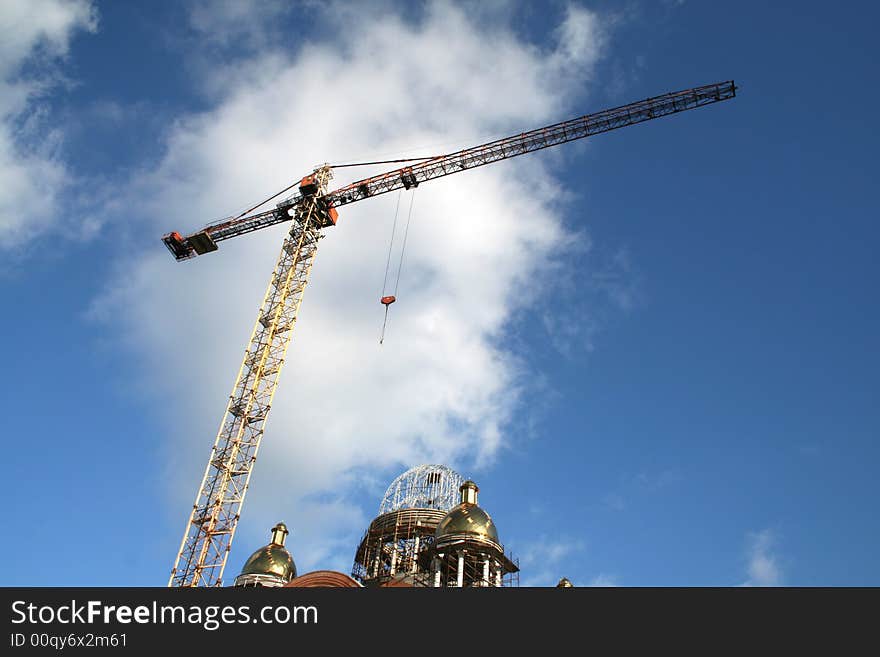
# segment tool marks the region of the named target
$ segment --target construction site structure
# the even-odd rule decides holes
[[[709,105],[735,97],[736,88],[732,80],[669,93],[555,124],[449,154],[422,159],[412,164],[328,191],[333,169],[343,165],[322,165],[299,182],[299,192],[267,211],[225,219],[186,237],[175,231],[162,236],[163,242],[177,260],[185,260],[217,250],[219,242],[290,220],[291,226],[274,269],[210,454],[168,582],[170,586],[222,586],[222,578],[285,357],[323,229],[336,225],[340,206],[400,189],[412,189],[426,181],[643,122]]]
[[[437,526],[446,514],[439,509],[399,509],[379,516],[373,520],[363,537],[356,553],[351,576],[366,586],[381,586],[392,582],[424,587],[432,585],[430,574],[420,562],[419,558],[433,541]]]
[[[431,574],[433,587],[500,587],[505,584],[518,583],[517,575],[519,571],[518,564],[506,555],[499,539],[497,530],[491,518],[477,503],[478,486],[469,479],[460,488],[462,502],[447,513],[437,526],[433,542],[422,557],[423,564]]]
[[[279,575],[290,573],[282,569],[283,559],[271,559],[267,553],[278,546],[272,544],[256,551],[246,563],[236,581],[236,586],[341,587],[417,587],[421,588],[518,586],[519,563],[502,546],[493,519],[477,503],[478,487],[472,480],[463,481],[458,473],[443,465],[421,465],[410,469],[397,478],[389,487],[380,506],[380,513],[371,523],[357,547],[351,575],[325,570],[314,571],[297,577],[295,572],[284,581]],[[457,505],[449,497],[450,486],[456,486]]]
[[[351,574],[354,579],[367,586],[382,586],[392,582],[414,586],[431,586],[431,577],[421,557],[433,542],[437,527],[457,501],[459,489],[464,481],[458,473],[444,465],[420,465],[408,470],[396,478],[389,486],[379,506],[379,514],[371,523],[364,535],[356,552]]]

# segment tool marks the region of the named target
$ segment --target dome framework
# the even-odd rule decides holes
[[[431,586],[430,577],[420,558],[433,541],[437,525],[457,502],[458,491],[463,481],[461,475],[445,465],[425,464],[411,468],[394,479],[389,486],[379,506],[379,514],[372,522],[362,538],[356,553],[351,574],[354,579],[366,586],[382,586],[404,581],[413,586]]]
[[[434,464],[416,466],[399,475],[388,487],[379,508],[379,515],[402,509],[439,509],[445,513],[458,503],[459,489],[464,481],[462,476],[447,466]]]

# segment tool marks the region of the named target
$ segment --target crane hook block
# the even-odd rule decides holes
[[[380,301],[383,305],[388,306],[396,301],[396,297],[392,295],[390,296],[386,296],[382,297]]]

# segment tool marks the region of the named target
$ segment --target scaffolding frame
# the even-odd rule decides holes
[[[394,479],[386,491],[379,508],[379,515],[405,508],[417,508],[436,509],[447,511],[458,503],[459,488],[465,481],[459,473],[444,465],[432,464],[434,465],[421,465],[411,468]]]
[[[447,513],[443,509],[410,509],[406,508],[384,513],[373,520],[361,541],[356,553],[351,573],[352,577],[366,586],[381,586],[393,581],[405,580],[417,587],[431,587],[429,572],[425,569],[423,556],[433,543],[437,525]]]
[[[422,556],[424,567],[431,574],[431,587],[519,587],[519,565],[517,560],[505,553],[502,545],[485,537],[468,534],[458,534],[443,537],[431,545]]]

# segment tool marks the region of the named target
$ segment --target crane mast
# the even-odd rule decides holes
[[[301,180],[297,194],[277,204],[274,209],[244,217],[236,217],[209,226],[185,238],[176,232],[163,235],[163,242],[178,261],[218,250],[218,242],[293,219],[273,272],[210,455],[169,581],[169,587],[222,586],[222,577],[282,367],[323,229],[336,224],[337,207],[399,189],[410,189],[426,181],[553,146],[733,98],[737,89],[732,80],[667,94],[566,121],[446,155],[431,158],[328,191],[333,167],[325,164]]]
[[[317,249],[321,229],[327,225],[327,215],[319,208],[318,193],[325,193],[332,174],[328,166],[315,170],[308,183],[315,191],[303,197],[296,203],[294,220],[283,245],[269,284],[222,421],[196,498],[168,586],[221,586],[223,573],[275,391]]]

